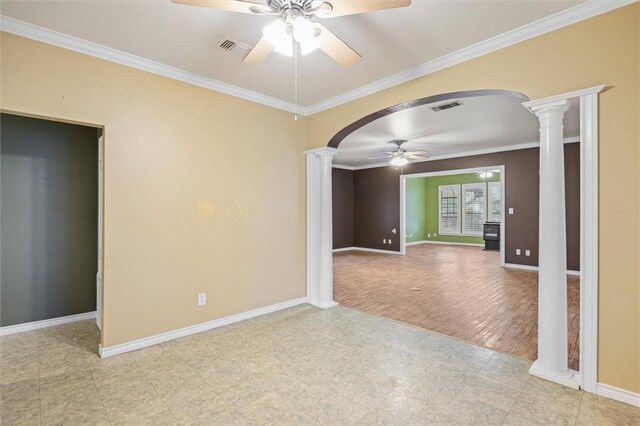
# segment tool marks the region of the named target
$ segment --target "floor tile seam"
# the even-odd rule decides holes
[[[156,387],[153,383],[149,378],[145,370],[143,369],[135,358],[136,357],[132,357],[133,361],[143,374],[146,379],[151,386],[154,391],[155,396],[156,396],[161,399],[160,400],[162,404],[171,415],[171,417],[175,420],[176,424],[178,424],[178,420],[171,409],[170,408],[166,403],[164,399],[160,395]],[[170,350],[173,352],[173,349]]]
[[[109,424],[113,423],[109,416],[107,409],[101,394],[94,376],[93,377],[93,372],[91,372],[91,377],[95,387],[97,393],[103,407],[104,412],[106,417]]]
[[[521,399],[526,389],[527,384],[528,384],[531,379],[531,377],[529,377],[525,384],[521,389],[518,395],[515,399],[511,406],[510,410],[509,410],[507,415],[503,421],[502,424],[504,424],[516,405]]]
[[[371,410],[366,413],[353,423],[352,426],[354,426],[358,424],[358,423],[370,414],[374,412],[383,405],[385,401],[382,401]]]
[[[580,403],[578,406],[578,411],[577,409],[576,415],[574,421],[574,426],[578,424],[577,423],[584,399],[584,394],[581,395]]]

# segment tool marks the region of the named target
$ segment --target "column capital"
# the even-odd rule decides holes
[[[569,108],[569,99],[564,99],[562,100],[557,100],[549,102],[541,103],[533,103],[531,102],[522,104],[537,116],[540,117],[550,115],[563,115]]]
[[[310,155],[314,155],[318,157],[331,157],[335,156],[338,152],[339,151],[335,148],[329,147],[320,147],[322,148],[318,148],[310,150],[305,151],[305,154]]]

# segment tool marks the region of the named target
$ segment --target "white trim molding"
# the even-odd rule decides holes
[[[446,245],[464,246],[477,247],[484,247],[484,245],[482,244],[469,243],[457,242],[437,241],[433,240],[421,240],[419,241],[405,243],[405,246],[410,246],[423,244]]]
[[[77,52],[132,68],[180,81],[221,93],[261,104],[267,106],[290,112],[295,112],[296,108],[292,103],[198,74],[187,71],[88,41],[6,16],[0,15],[0,30],[9,33]],[[306,108],[298,106],[297,111],[301,115],[308,115]]]
[[[228,325],[267,314],[290,308],[308,302],[305,297],[282,302],[214,320],[147,337],[129,342],[107,347],[99,346],[99,354],[101,358],[105,358],[136,350],[180,338]]]
[[[5,336],[13,334],[61,325],[81,321],[95,319],[96,317],[96,311],[90,312],[49,319],[8,326],[0,327],[0,336]]]
[[[590,0],[539,20],[403,71],[307,107],[299,105],[298,113],[303,116],[309,116],[392,87],[462,63],[538,36],[616,9],[631,4],[637,0],[618,0],[608,1]],[[186,71],[42,27],[5,16],[0,15],[0,30],[31,39],[155,74],[174,79],[222,93],[290,112],[295,112],[295,106],[290,102],[197,74]]]
[[[538,267],[538,266],[519,264],[507,263],[505,263],[504,268],[518,269],[532,271],[533,271],[537,272],[539,268]],[[580,271],[572,270],[567,270],[566,273],[569,276],[576,276],[580,277],[581,273]]]
[[[384,90],[456,65],[547,33],[590,18],[600,15],[631,4],[637,0],[618,0],[610,1],[590,0],[539,20],[443,56],[345,93],[310,106],[306,108],[308,114],[312,115],[320,112]]]
[[[599,200],[598,185],[598,94],[605,86],[597,86],[597,90],[580,96],[580,128],[581,136],[585,141],[580,150],[580,169],[582,174],[580,184],[581,214],[580,222],[581,232],[580,264],[583,272],[580,281],[580,360],[583,381],[582,388],[587,391],[595,393],[597,388],[598,334],[598,223]]]
[[[402,254],[398,251],[385,250],[360,247],[353,246],[351,247],[341,248],[332,250],[334,253],[338,252],[353,251],[374,252],[372,253],[387,254],[399,255]]]
[[[636,407],[640,407],[640,394],[629,391],[612,386],[601,383],[597,383],[596,393],[601,396],[616,400]]]

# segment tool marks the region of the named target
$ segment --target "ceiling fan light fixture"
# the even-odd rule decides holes
[[[292,33],[295,40],[300,43],[302,55],[305,55],[317,49],[319,45],[317,38],[316,29],[312,22],[303,16],[298,16],[292,20]]]
[[[288,45],[290,50],[292,50],[291,43],[292,45],[291,35],[289,32],[287,25],[282,19],[277,19],[263,28],[263,35],[269,44],[273,45],[276,52],[284,53],[280,51],[287,51],[286,45]]]
[[[409,163],[408,159],[403,156],[395,156],[391,159],[390,164],[397,167],[401,167]]]

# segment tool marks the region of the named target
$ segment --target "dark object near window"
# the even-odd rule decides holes
[[[485,242],[485,250],[491,250],[500,251],[500,222],[487,222],[483,224],[483,238]]]

